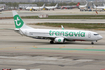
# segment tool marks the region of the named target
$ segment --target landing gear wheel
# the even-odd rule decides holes
[[[50,44],[54,44],[54,41],[50,41]]]
[[[95,42],[91,42],[92,46],[94,43]]]
[[[63,42],[64,44],[65,42],[65,38]]]

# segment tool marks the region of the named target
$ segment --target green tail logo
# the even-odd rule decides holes
[[[14,17],[15,27],[17,28],[21,28],[22,27],[24,23],[20,17],[19,15],[15,15]]]

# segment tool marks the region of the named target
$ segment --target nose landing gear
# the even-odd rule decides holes
[[[94,42],[97,42],[97,39],[96,41],[92,41],[91,43],[93,46]]]

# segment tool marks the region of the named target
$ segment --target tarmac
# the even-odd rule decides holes
[[[54,10],[49,10],[51,11],[46,10],[36,11],[31,11],[21,10],[17,10],[18,14],[21,16],[37,16],[42,14],[45,15],[45,14],[49,15],[105,15],[105,11],[99,12],[98,13],[98,14],[94,11],[81,11],[78,9],[56,9]],[[12,17],[12,11],[3,11],[1,12],[0,13],[0,17]]]
[[[105,31],[98,31],[92,30],[98,33],[103,36],[103,39],[97,42],[93,45],[91,45],[91,42],[67,42],[64,44],[49,44],[50,40],[34,39],[23,36],[17,33],[12,29],[10,28],[14,28],[14,24],[8,25],[10,24],[0,24],[0,28],[3,28],[1,29],[0,30],[0,68],[10,68],[15,69],[20,68],[29,70],[30,69],[50,70],[68,70],[72,69],[70,70],[100,70],[104,68],[105,68]],[[58,29],[60,28],[54,27],[50,27],[34,25],[30,25],[31,27],[38,28]],[[7,29],[3,29],[4,27],[9,28]]]
[[[93,45],[91,45],[91,42],[83,41],[85,42],[78,41],[80,42],[67,42],[63,44],[49,44],[50,40],[35,39],[23,36],[19,34],[14,31],[15,26],[14,25],[12,19],[11,20],[6,19],[5,21],[4,20],[0,20],[0,70],[4,68],[19,69],[24,69],[31,70],[29,69],[46,70],[100,70],[105,68],[105,31],[91,30],[92,31],[96,32],[103,36],[103,38],[104,39],[100,40]],[[44,26],[32,25],[28,25],[34,28],[54,29],[60,29],[60,27],[50,27]],[[10,23],[6,23],[4,22],[8,22],[10,21]],[[74,27],[73,31],[75,29]],[[4,23],[1,22],[3,21]],[[69,29],[71,29],[70,27]]]

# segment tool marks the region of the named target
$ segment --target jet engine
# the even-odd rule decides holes
[[[54,42],[55,41],[57,43],[64,43],[65,41],[65,39],[63,38],[55,38]]]

